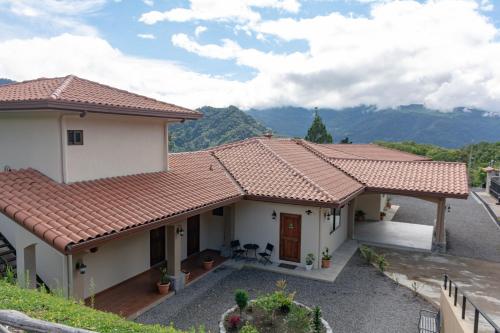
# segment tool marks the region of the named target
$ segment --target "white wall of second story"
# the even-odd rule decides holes
[[[83,118],[78,115],[63,116],[63,132],[70,130],[83,130],[83,145],[69,145],[64,141],[63,148],[64,170],[66,182],[72,182],[102,178],[160,171],[166,170],[168,149],[168,137],[166,123],[163,119],[126,116],[88,114]]]
[[[0,113],[0,172],[7,166],[13,169],[30,168],[36,169],[54,180],[62,182],[62,170],[60,137],[59,112],[47,112],[35,111],[33,112],[20,112]]]
[[[110,177],[168,170],[168,122],[164,119],[133,116],[93,114],[89,113],[82,117],[76,112],[40,111],[16,112],[0,113],[0,172],[7,166],[13,169],[34,168],[56,181],[68,183]],[[67,130],[83,130],[83,145],[68,145]]]

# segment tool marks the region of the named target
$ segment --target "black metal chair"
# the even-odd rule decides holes
[[[420,315],[418,327],[419,333],[439,333],[440,331],[440,312],[436,312],[427,310],[420,310]]]
[[[234,240],[230,243],[232,254],[232,258],[237,260],[239,259],[243,259],[243,256],[246,251],[245,250],[241,248],[241,245],[239,240]]]
[[[274,245],[267,243],[266,247],[264,251],[257,254],[260,256],[259,262],[263,263],[265,265],[269,263],[270,264],[272,264],[272,261],[270,260],[272,253],[274,249]]]

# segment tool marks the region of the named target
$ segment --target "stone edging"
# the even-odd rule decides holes
[[[226,311],[222,314],[219,323],[219,333],[226,333],[226,328],[225,330],[224,323],[226,318],[231,312],[235,311],[238,307],[237,304]],[[321,321],[326,331],[326,333],[333,333],[333,332],[328,322],[327,322],[322,316]],[[297,305],[303,307],[311,311],[313,310],[309,307],[301,303],[294,301],[292,302],[296,304]],[[252,300],[248,303],[252,303],[256,300]]]

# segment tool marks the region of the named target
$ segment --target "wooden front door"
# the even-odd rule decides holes
[[[165,261],[165,227],[159,227],[161,228],[154,229],[150,231],[150,266],[154,266],[164,261]]]
[[[290,214],[280,213],[280,260],[283,260],[296,262],[300,262],[301,240],[301,215]]]
[[[187,223],[187,255],[189,256],[199,252],[200,234],[200,215],[196,215],[188,218]]]

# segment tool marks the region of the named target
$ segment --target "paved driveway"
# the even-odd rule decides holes
[[[233,293],[236,288],[247,289],[253,298],[260,294],[273,290],[276,281],[285,278],[288,282],[289,290],[297,292],[296,299],[310,306],[319,305],[326,319],[336,333],[349,332],[368,333],[389,332],[400,333],[416,331],[419,310],[423,308],[432,309],[432,305],[419,297],[414,297],[410,290],[397,284],[377,271],[374,267],[365,265],[356,253],[333,283],[322,282],[253,269],[237,270],[226,268],[210,275],[139,317],[136,321],[148,323],[174,324],[177,328],[187,329],[197,324],[204,324],[207,329],[216,332],[221,313],[234,304]]]
[[[468,257],[497,262],[500,262],[500,229],[492,219],[483,206],[471,194],[467,200],[449,199],[447,201],[451,206],[451,212],[446,214],[446,222],[448,247],[447,254],[458,256]],[[394,217],[393,221],[433,225],[436,215],[436,205],[419,199],[401,196],[393,196],[392,202],[400,207]]]

